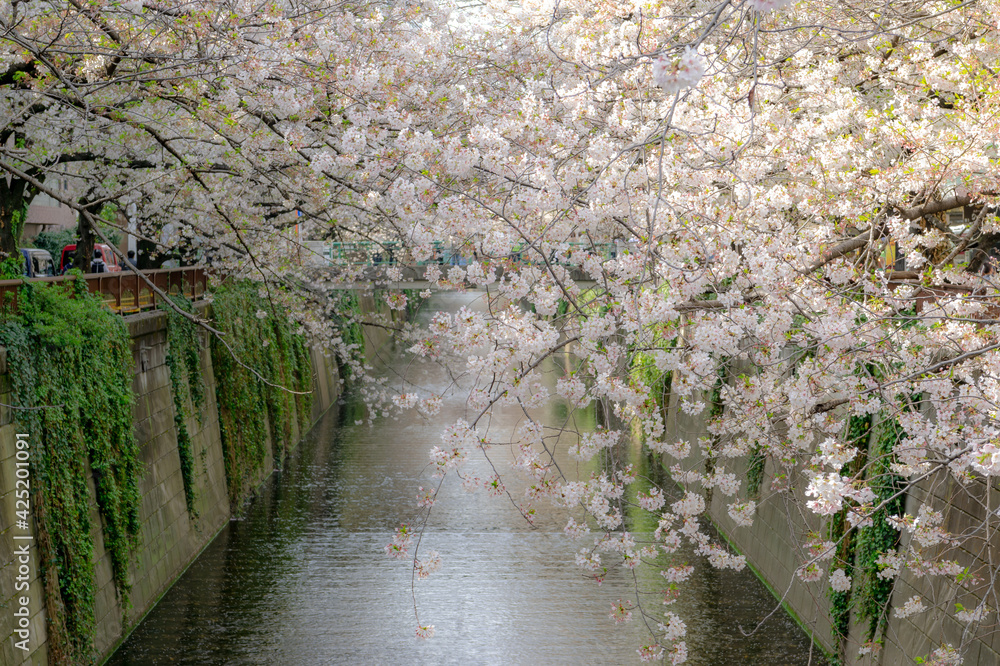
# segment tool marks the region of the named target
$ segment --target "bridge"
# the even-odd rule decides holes
[[[303,263],[315,265],[340,266],[377,266],[396,263],[397,257],[402,255],[409,247],[397,241],[352,241],[346,242],[306,241],[302,243],[310,254],[303,258]],[[604,259],[613,259],[619,251],[628,251],[628,245],[620,243],[567,242],[559,244],[560,250],[550,250],[549,263],[575,266],[579,263],[577,258],[588,255],[596,255]],[[437,265],[466,265],[472,261],[480,260],[477,250],[467,243],[457,245],[443,241],[434,241],[430,244],[431,257],[415,264],[416,266]],[[490,257],[490,262],[505,261],[524,264],[526,255],[538,252],[524,244],[516,244],[508,255],[502,258]]]
[[[428,269],[436,268],[444,278],[452,267],[465,267],[477,261],[490,268],[499,267],[503,270],[510,270],[521,266],[544,265],[537,252],[516,244],[509,254],[503,257],[481,257],[469,245],[459,246],[435,240],[431,245],[431,255],[428,259],[413,263],[401,263],[398,259],[404,252],[403,244],[394,241],[384,242],[365,241],[343,242],[308,241],[303,244],[310,252],[301,263],[320,270],[327,269],[332,277],[354,269],[357,273],[352,280],[345,281],[337,288],[346,289],[365,288],[376,282],[390,289],[423,289],[432,287],[434,283],[425,279]],[[561,251],[552,250],[548,258],[549,265],[558,265],[567,269],[575,282],[593,282],[592,278],[580,266],[586,256],[598,256],[603,261],[615,258],[620,251],[627,252],[629,246],[615,243],[596,244],[585,242],[573,242],[560,245]],[[396,279],[386,280],[392,267]],[[536,260],[528,259],[533,254]]]

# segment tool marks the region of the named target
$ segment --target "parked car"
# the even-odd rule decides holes
[[[118,257],[108,245],[104,244],[95,244],[94,248],[99,251],[105,267],[104,272],[120,272],[122,269]],[[60,263],[60,273],[65,273],[68,269],[72,267],[75,257],[77,245],[75,244],[65,245],[62,251]]]
[[[50,253],[46,250],[35,248],[22,248],[21,252],[25,260],[24,277],[45,277],[55,275],[55,268],[53,259]]]

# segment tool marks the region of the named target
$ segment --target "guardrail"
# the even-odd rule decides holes
[[[89,294],[98,294],[109,308],[123,315],[131,314],[155,308],[162,299],[137,272],[129,270],[115,273],[95,273],[78,276],[70,275],[40,278],[26,278],[0,281],[0,302],[7,311],[16,310],[19,289],[25,283],[69,283],[75,280],[85,280]],[[163,269],[143,271],[143,275],[159,289],[168,295],[180,294],[193,301],[201,300],[207,292],[208,276],[203,266]]]

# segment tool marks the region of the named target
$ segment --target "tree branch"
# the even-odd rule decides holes
[[[821,258],[817,260],[805,270],[800,272],[804,274],[811,273],[834,260],[852,252],[865,246],[872,241],[880,239],[885,235],[886,229],[885,224],[880,224],[874,231],[870,229],[855,236],[839,243],[828,250]]]
[[[967,195],[956,195],[937,201],[927,203],[923,205],[909,208],[898,208],[897,210],[904,219],[911,220],[917,219],[921,217],[965,206],[972,203],[972,198]]]

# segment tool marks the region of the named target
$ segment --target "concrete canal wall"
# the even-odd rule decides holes
[[[174,403],[167,360],[167,316],[156,312],[128,317],[134,361],[134,422],[144,473],[141,479],[141,547],[130,571],[132,605],[124,614],[115,593],[110,555],[105,551],[101,520],[97,505],[93,474],[88,475],[95,552],[97,595],[95,602],[97,621],[96,650],[105,657],[142,617],[231,518],[213,370],[207,335],[200,336],[201,373],[206,389],[200,420],[193,405],[188,404],[186,424],[193,447],[196,518],[187,511],[178,450]],[[14,538],[38,532],[17,526],[18,429],[9,407],[0,407],[0,620],[0,664],[48,664],[46,624],[37,540]],[[309,423],[314,423],[337,399],[341,390],[335,361],[313,348],[311,358],[314,395]],[[0,349],[0,403],[13,404],[5,351]],[[292,433],[290,446],[301,438],[294,403],[289,418]],[[270,454],[254,483],[262,483],[274,470]],[[27,432],[30,446],[38,445]],[[17,644],[27,634],[28,642]]]
[[[918,577],[906,570],[893,589],[886,613],[887,622],[882,648],[861,656],[858,651],[867,640],[868,623],[859,621],[856,608],[852,608],[843,664],[854,666],[898,666],[917,663],[945,643],[957,648],[963,641],[963,627],[953,618],[956,602],[971,611],[985,596],[991,610],[978,630],[981,637],[972,641],[962,663],[971,666],[1000,666],[1000,632],[997,628],[995,585],[1000,561],[1000,540],[997,517],[1000,506],[1000,482],[992,478],[992,489],[982,479],[963,485],[946,472],[926,479],[909,491],[904,511],[915,516],[921,503],[943,514],[942,529],[969,537],[964,546],[937,551],[941,559],[956,560],[971,573],[963,586],[939,576]],[[736,499],[715,490],[707,507],[713,523],[736,550],[745,555],[748,563],[787,609],[829,654],[836,654],[840,648],[833,637],[828,579],[805,584],[794,574],[806,557],[801,545],[810,532],[828,539],[828,521],[805,509],[806,478],[787,479],[769,458],[763,471],[755,520],[751,527],[738,526],[728,514],[728,505]],[[676,394],[671,394],[666,409],[666,436],[689,442],[693,452],[688,461],[705,459],[699,440],[710,441],[705,412],[693,417],[680,410]],[[749,456],[736,459],[718,459],[715,468],[734,473],[742,482],[739,499],[751,499],[747,496]],[[893,611],[917,595],[930,610],[901,619]],[[900,540],[899,553],[907,550],[912,536],[904,532]],[[855,574],[853,596],[857,595],[859,577]],[[677,463],[671,458],[663,459],[668,466]],[[869,437],[878,436],[874,427]]]

